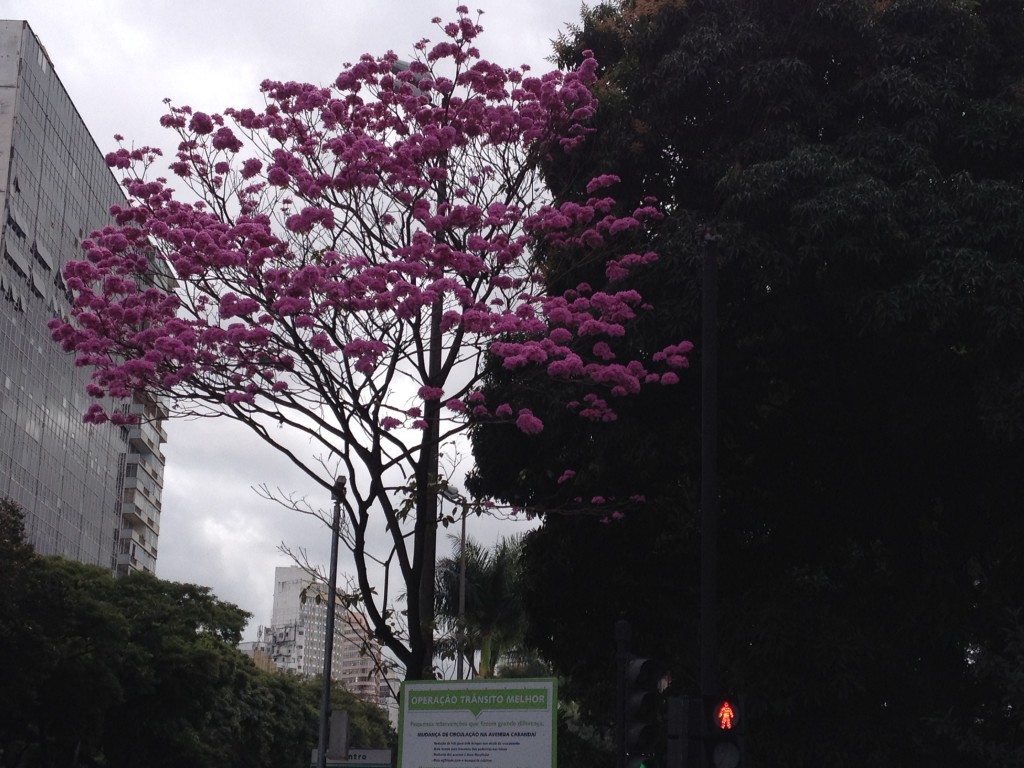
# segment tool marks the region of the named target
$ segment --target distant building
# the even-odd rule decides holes
[[[322,676],[326,647],[326,585],[316,581],[302,567],[276,567],[272,624],[264,633],[262,641],[264,650],[270,655],[278,669],[288,673],[306,677]],[[373,638],[363,615],[339,605],[336,614],[331,678],[343,683],[347,689],[365,700],[381,704],[383,677],[379,666],[382,658],[380,645]]]
[[[155,570],[164,461],[160,446],[166,438],[160,422],[167,410],[145,395],[125,407],[146,416],[146,421],[133,428],[83,425],[82,416],[90,402],[85,389],[89,374],[51,340],[47,321],[70,312],[70,297],[60,272],[67,261],[81,256],[80,242],[93,230],[111,223],[110,205],[124,202],[124,195],[56,74],[46,51],[25,21],[0,21],[0,336],[0,496],[10,497],[25,510],[27,536],[38,552],[108,567],[121,573]]]
[[[250,658],[258,669],[269,672],[277,672],[278,670],[271,657],[266,651],[262,641],[240,642],[237,647],[243,653]]]

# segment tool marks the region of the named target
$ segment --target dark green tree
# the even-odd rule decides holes
[[[1024,600],[1021,498],[1024,455],[1024,53],[1024,6],[1015,0],[879,2],[761,0],[628,1],[589,9],[557,50],[565,63],[592,49],[603,67],[599,127],[585,151],[548,169],[555,194],[578,189],[600,172],[618,174],[624,204],[654,194],[668,214],[650,246],[662,255],[639,289],[654,307],[642,321],[637,343],[653,348],[686,334],[699,339],[702,248],[707,230],[719,237],[720,305],[721,660],[725,684],[751,696],[750,743],[761,765],[988,765],[986,755],[1013,754],[1020,709],[1005,706],[1012,677],[978,671],[1007,658],[1008,612]],[[526,542],[526,600],[531,640],[604,721],[610,720],[613,619],[630,617],[639,651],[673,659],[676,687],[691,691],[696,678],[697,500],[699,496],[699,376],[695,369],[675,388],[620,404],[618,422],[587,426],[562,415],[563,394],[552,383],[495,370],[491,388],[544,414],[545,433],[528,439],[501,425],[479,424],[474,434],[478,471],[474,488],[541,511],[569,509],[577,497],[646,495],[645,507],[609,523],[551,512]],[[563,251],[542,254],[555,284],[604,279],[600,255]]]
[[[307,766],[317,736],[319,685],[259,670],[235,647],[249,614],[216,598],[207,587],[164,581],[146,573],[115,579],[107,570],[56,558],[38,557],[26,542],[22,514],[15,504],[2,500],[0,504],[0,646],[5,662],[0,668],[0,764],[7,768],[181,766],[236,768]],[[354,745],[388,747],[394,736],[385,712],[374,704],[360,701],[339,687],[332,696],[333,707],[349,711]]]
[[[38,640],[41,634],[37,627],[25,620],[26,609],[34,595],[27,593],[35,575],[36,555],[26,540],[23,513],[10,499],[0,499],[0,649],[7,658],[17,658],[19,663],[0,664],[0,689],[6,693],[0,699],[0,754],[6,766],[15,765],[30,746],[28,736],[29,725],[24,704],[18,696],[29,690],[38,663]]]
[[[216,720],[231,717],[230,708],[225,708],[222,693],[239,681],[239,665],[248,662],[230,645],[238,641],[248,615],[236,606],[219,601],[206,587],[166,582],[147,574],[137,574],[118,581],[118,607],[131,625],[122,676],[125,691],[122,700],[110,714],[118,728],[110,730],[103,751],[111,764],[127,766],[140,760],[152,766],[168,765],[183,760],[191,764],[211,764],[221,757],[220,750],[228,744],[204,737],[209,724],[217,731],[224,725]]]
[[[375,704],[359,698],[336,682],[332,682],[330,700],[332,710],[347,711],[349,718],[349,741],[351,747],[363,749],[394,749],[397,744],[397,735],[392,727],[386,710]],[[321,684],[319,680],[305,680],[302,684],[311,706],[318,712],[321,693]],[[309,735],[315,746],[317,733],[315,729]]]
[[[121,681],[117,673],[120,654],[128,634],[125,620],[112,605],[115,582],[104,569],[52,558],[38,558],[25,539],[22,511],[7,499],[0,501],[0,578],[5,594],[0,600],[0,648],[6,661],[0,675],[0,755],[5,766],[72,765],[97,751],[110,708],[122,695]]]

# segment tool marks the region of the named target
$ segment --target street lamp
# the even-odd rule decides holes
[[[340,476],[336,478],[331,492],[333,504],[332,536],[327,598],[327,614],[325,632],[325,649],[320,709],[320,715],[317,760],[317,768],[326,768],[326,756],[328,740],[328,721],[330,713],[330,690],[333,654],[334,627],[335,623],[338,547],[338,541],[340,534],[340,521],[341,505],[346,487],[346,479]]]

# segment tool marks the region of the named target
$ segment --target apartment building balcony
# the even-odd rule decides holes
[[[152,477],[156,480],[162,482],[163,471],[165,464],[165,459],[162,453],[152,453],[148,452],[140,453],[135,452],[127,454],[126,459],[126,464],[141,467]]]
[[[133,453],[148,453],[162,456],[161,445],[166,442],[167,438],[166,432],[155,422],[144,421],[138,424],[129,427],[128,434],[129,445]]]
[[[124,540],[120,544],[115,563],[116,572],[123,575],[134,572],[155,572],[156,556],[132,540]]]
[[[158,539],[156,535],[151,533],[149,535],[133,528],[123,528],[119,530],[119,541],[118,545],[119,551],[128,552],[130,548],[129,544],[135,544],[136,550],[141,549],[155,559],[158,552],[157,545]]]
[[[120,512],[123,525],[134,530],[148,530],[155,536],[159,536],[159,511],[149,505],[130,502],[123,502],[120,507]],[[142,498],[136,494],[136,498]]]
[[[160,398],[155,396],[151,393],[144,390],[137,390],[134,394],[131,405],[131,413],[138,414],[149,420],[168,418],[169,412],[168,405],[166,399]]]
[[[150,477],[144,475],[128,476],[123,479],[123,487],[124,491],[131,491],[142,495],[148,501],[159,511],[161,507],[161,485]],[[125,494],[122,499],[129,500],[134,500],[134,495],[129,494]]]
[[[166,403],[147,396],[143,394],[136,398],[130,406],[130,413],[139,417],[140,421],[155,424],[163,433],[162,424],[169,416],[169,410]],[[166,434],[163,439],[166,440]]]

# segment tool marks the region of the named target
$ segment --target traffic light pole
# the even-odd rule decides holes
[[[616,754],[616,768],[625,768],[625,728],[626,714],[625,709],[626,687],[626,668],[628,663],[631,632],[630,624],[625,619],[621,619],[614,624],[614,635],[616,646],[616,711],[615,732]]]
[[[717,476],[717,443],[718,313],[718,236],[709,230],[705,232],[703,247],[701,394],[702,453],[701,466],[701,570],[700,593],[700,678],[702,695],[708,696],[718,693],[719,683],[717,624],[719,498]]]

